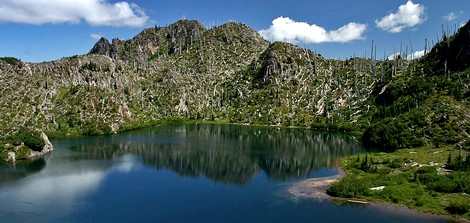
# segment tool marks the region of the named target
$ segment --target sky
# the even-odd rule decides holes
[[[470,0],[278,0],[241,0],[235,1],[213,0],[122,0],[118,1],[110,0],[0,0],[0,57],[15,57],[27,62],[36,62],[49,61],[71,56],[88,53],[98,39],[103,36],[109,39],[118,38],[124,40],[130,39],[141,32],[144,28],[169,25],[181,19],[200,20],[208,29],[231,21],[237,21],[250,26],[270,42],[277,41],[290,42],[312,50],[327,58],[346,59],[355,56],[370,56],[373,42],[378,59],[383,59],[400,52],[410,58],[420,57],[424,52],[426,38],[430,45],[437,42],[442,35],[442,31],[453,32],[470,19]]]

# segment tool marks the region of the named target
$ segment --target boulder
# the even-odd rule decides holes
[[[31,151],[31,152],[28,158],[32,158],[34,157],[41,156],[52,151],[54,149],[52,144],[45,133],[43,131],[39,130],[37,131],[40,131],[40,137],[41,139],[44,143],[43,149],[40,151]]]
[[[7,162],[15,162],[16,160],[16,156],[15,152],[11,151],[10,151],[6,154],[6,158],[5,156]]]

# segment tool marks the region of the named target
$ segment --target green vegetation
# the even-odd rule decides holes
[[[470,107],[470,67],[461,65],[468,64],[470,54],[461,53],[468,45],[470,41],[468,34],[470,22],[457,33],[451,38],[443,37],[443,41],[434,46],[431,52],[417,61],[413,61],[398,75],[391,80],[378,85],[375,92],[370,97],[372,109],[370,116],[372,124],[365,129],[363,139],[366,144],[378,146],[391,151],[397,149],[418,147],[424,145],[433,145],[438,148],[442,145],[462,143],[466,141],[470,127]]]
[[[16,58],[12,57],[0,57],[0,60],[5,62],[11,65],[13,65],[21,68],[23,65],[22,61]]]
[[[111,134],[121,131],[158,125],[181,124],[193,122],[225,122],[259,125],[290,126],[362,133],[364,143],[384,150],[389,153],[376,153],[346,158],[342,164],[348,175],[329,189],[328,194],[341,197],[358,197],[377,201],[401,204],[427,212],[455,215],[470,219],[470,158],[468,154],[470,150],[470,23],[465,24],[454,36],[445,36],[422,59],[409,61],[401,57],[390,60],[354,57],[344,61],[325,59],[321,55],[288,43],[268,43],[254,30],[240,23],[232,22],[208,30],[196,21],[182,20],[166,27],[147,28],[129,41],[114,40],[103,55],[74,56],[51,62],[24,65],[19,59],[7,57],[0,58],[0,131],[0,155],[15,150],[18,159],[26,158],[31,150],[40,151],[44,145],[37,132],[17,126],[34,126],[43,130],[50,136]],[[12,127],[20,130],[14,134],[6,134]],[[383,190],[371,190],[371,188],[384,186]]]
[[[392,203],[398,204],[426,212],[441,214],[449,214],[470,219],[470,195],[470,167],[469,153],[449,147],[439,148],[422,147],[414,149],[403,149],[390,153],[376,153],[350,157],[343,160],[342,165],[348,175],[334,185],[326,192],[332,196],[350,198],[361,198],[379,202]],[[373,188],[384,186],[380,191]]]
[[[38,131],[24,128],[20,128],[16,133],[7,137],[4,141],[7,142],[11,143],[12,145],[17,146],[23,143],[24,143],[24,145],[31,149],[35,151],[42,151],[43,148],[45,144],[45,142],[41,139],[40,132]]]
[[[32,150],[33,151],[42,151],[45,145],[44,141],[41,137],[41,132],[36,129],[30,129],[23,127],[4,137],[0,137],[0,155],[3,157],[0,159],[0,163],[6,157],[7,153],[11,151],[15,153],[15,159],[19,160],[28,158]]]
[[[22,62],[13,58],[0,58],[0,90],[0,130],[29,126],[34,126],[53,136],[110,134],[136,128],[171,123],[175,120],[213,122],[312,128],[363,133],[363,142],[389,151],[424,146],[440,148],[449,145],[457,145],[464,150],[468,150],[470,81],[469,24],[465,25],[456,35],[444,38],[425,57],[413,61],[398,57],[393,60],[382,60],[355,57],[342,61],[324,58],[319,54],[292,44],[279,42],[269,43],[254,30],[240,23],[230,22],[220,26],[207,29],[198,21],[182,20],[165,27],[154,27],[146,29],[130,40],[114,40],[96,51],[103,53],[69,57],[55,61],[35,64],[31,63],[21,69]],[[392,169],[399,161],[389,164]]]

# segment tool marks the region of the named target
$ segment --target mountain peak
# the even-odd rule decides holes
[[[116,58],[125,61],[148,61],[156,57],[163,55],[175,54],[180,52],[189,44],[190,44],[199,38],[207,29],[198,21],[194,20],[180,20],[167,26],[161,27],[157,26],[145,29],[130,40],[116,42],[115,47]]]
[[[92,49],[91,49],[89,53],[92,54],[94,54],[107,55],[111,48],[111,45],[109,41],[105,37],[101,37],[95,44]]]
[[[233,21],[231,21],[219,26],[215,27],[208,31],[211,33],[208,35],[220,39],[227,44],[248,44],[252,46],[263,46],[264,49],[269,45],[268,41],[262,38],[257,31],[246,25],[245,24]]]
[[[89,54],[95,54],[104,55],[114,59],[118,58],[117,57],[117,51],[116,47],[118,39],[113,39],[113,43],[111,45],[110,42],[105,37],[101,37],[95,44],[93,48],[90,50]]]

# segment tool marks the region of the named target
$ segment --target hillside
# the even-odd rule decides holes
[[[326,59],[311,51],[291,44],[278,42],[270,43],[265,40],[254,30],[243,24],[232,22],[208,30],[198,21],[182,20],[168,26],[148,28],[130,40],[113,39],[111,43],[105,38],[100,39],[87,55],[80,55],[42,63],[25,63],[12,58],[0,58],[0,128],[2,137],[11,134],[22,126],[41,129],[50,135],[107,134],[135,127],[151,125],[167,119],[184,119],[285,126],[316,127],[341,130],[354,130],[365,131],[364,141],[373,145],[383,145],[391,149],[409,147],[429,143],[461,143],[463,139],[468,138],[469,116],[469,68],[469,24],[465,25],[455,36],[445,38],[426,56],[417,61],[409,61],[399,58],[393,61],[380,61],[368,58],[353,58],[343,61]]]
[[[371,96],[375,112],[373,118],[374,124],[367,128],[363,138],[366,143],[391,149],[416,147],[427,144],[432,144],[438,148],[442,143],[455,144],[460,148],[470,149],[469,133],[470,125],[470,63],[470,21],[454,35],[448,38],[444,36],[442,41],[433,47],[429,53],[414,63],[409,64],[402,73],[384,86],[379,85],[380,93]]]

